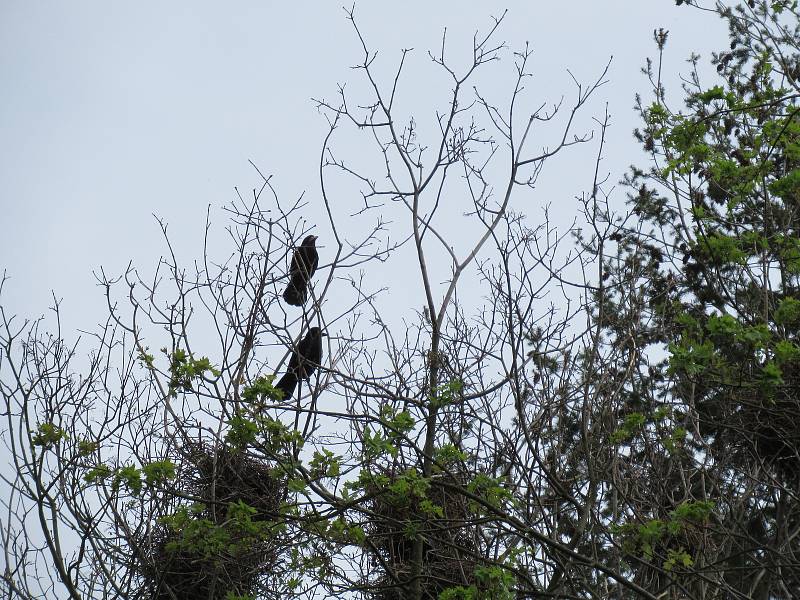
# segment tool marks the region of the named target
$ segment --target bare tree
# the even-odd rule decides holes
[[[607,63],[588,85],[575,80],[569,96],[550,104],[528,88],[531,48],[512,52],[498,38],[504,14],[474,36],[466,67],[454,66],[445,34],[438,50],[427,55],[451,91],[431,118],[402,110],[405,72],[415,55],[403,49],[389,78],[350,10],[347,14],[362,48],[354,98],[343,84],[334,99],[315,101],[330,126],[320,154],[320,199],[328,222],[308,226],[304,216],[314,208],[301,198],[286,205],[266,175],[250,198],[240,194],[228,209],[229,254],[217,258],[209,216],[203,258],[187,269],[179,263],[162,223],[167,254],[148,277],[132,267],[119,279],[98,274],[108,301],[108,321],[93,338],[88,358],[58,330],[58,304],[54,304],[54,335],[45,320],[22,322],[2,312],[4,434],[14,464],[6,478],[11,493],[2,522],[7,595],[148,598],[372,597],[376,598],[659,597],[624,564],[610,528],[619,522],[617,429],[619,395],[643,360],[635,336],[608,345],[605,294],[607,244],[627,221],[610,209],[600,165],[609,118],[607,112],[589,129],[578,128],[579,117],[606,78]],[[532,226],[525,212],[537,207],[536,182],[550,157],[584,142],[596,144],[596,160],[586,168],[587,189],[570,226],[559,229],[545,209]],[[284,398],[272,383],[310,326],[327,332],[322,362],[294,398]],[[292,250],[312,231],[324,241],[307,303],[298,309],[281,302]],[[414,270],[418,289],[400,317],[390,270]],[[511,58],[515,75],[505,93],[481,88],[480,75]],[[336,150],[341,136],[353,136],[364,162]],[[359,203],[343,200],[354,187],[360,190]]]

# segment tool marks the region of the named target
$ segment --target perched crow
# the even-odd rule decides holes
[[[275,387],[283,391],[284,400],[292,397],[299,379],[308,380],[321,362],[322,356],[322,337],[326,335],[319,327],[312,327],[299,343],[290,358],[287,371],[278,382]]]
[[[301,306],[307,301],[308,284],[317,267],[319,258],[315,243],[318,237],[310,234],[303,241],[300,247],[295,250],[291,261],[289,275],[290,280],[283,294],[284,299],[289,305]]]

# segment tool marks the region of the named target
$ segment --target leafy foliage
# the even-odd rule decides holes
[[[636,331],[637,344],[649,348],[638,359],[649,374],[612,437],[616,443],[643,434],[641,445],[632,445],[628,462],[649,472],[642,484],[669,477],[658,495],[639,487],[631,496],[630,510],[653,517],[615,526],[627,549],[653,562],[657,556],[665,573],[679,568],[700,573],[711,563],[722,574],[713,597],[739,593],[747,596],[781,598],[798,583],[793,575],[775,573],[772,553],[795,557],[800,549],[786,537],[800,520],[800,509],[791,492],[800,472],[800,437],[794,424],[800,417],[797,308],[800,292],[798,266],[800,234],[800,109],[795,78],[799,64],[796,2],[753,2],[732,7],[718,5],[718,14],[729,23],[731,47],[713,56],[719,78],[710,85],[703,81],[699,56],[692,57],[693,71],[686,84],[683,107],[678,113],[668,106],[664,89],[656,84],[652,103],[638,102],[644,128],[635,133],[653,160],[650,170],[634,168],[625,182],[631,187],[630,206],[638,221],[618,236],[618,254],[608,265],[615,275],[604,291],[610,315],[625,315],[618,323]],[[672,406],[672,415],[661,425],[672,430],[660,439],[671,456],[678,447],[682,482],[672,479],[675,469],[660,464],[647,437],[659,428],[646,417],[660,406]],[[667,579],[652,566],[631,567],[640,580],[666,586]],[[618,285],[635,280],[644,292],[635,306],[620,293]],[[716,527],[686,537],[698,523],[707,521],[713,504]],[[704,585],[691,579],[686,588],[698,595]],[[753,574],[763,569],[773,575],[755,582]],[[616,323],[608,329],[612,337],[622,334]],[[663,53],[667,34],[656,37]],[[675,507],[675,497],[690,498]]]

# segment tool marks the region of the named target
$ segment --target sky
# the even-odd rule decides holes
[[[121,273],[129,262],[150,269],[165,250],[154,214],[166,221],[178,254],[186,262],[199,256],[207,207],[215,224],[225,225],[219,208],[235,198],[234,186],[247,191],[261,183],[248,160],[270,175],[283,198],[295,198],[304,193],[312,210],[319,210],[318,158],[326,124],[311,98],[334,98],[337,84],[352,82],[360,51],[343,8],[336,2],[225,2],[189,1],[129,3],[85,0],[78,2],[3,0],[0,4],[0,216],[0,268],[9,278],[0,300],[8,312],[31,318],[44,313],[55,295],[61,299],[65,330],[88,329],[103,321],[103,299],[92,272]],[[568,70],[583,82],[596,78],[613,55],[607,82],[585,113],[586,125],[608,105],[612,118],[603,166],[617,182],[630,164],[645,161],[630,132],[639,124],[633,110],[634,94],[649,89],[640,69],[646,56],[654,55],[653,28],[663,27],[671,32],[663,71],[673,78],[689,69],[684,61],[693,50],[707,57],[711,50],[726,45],[722,23],[668,0],[577,0],[568,3],[513,0],[506,3],[407,0],[403,3],[376,1],[356,4],[356,16],[369,44],[387,61],[383,72],[388,76],[402,48],[414,48],[408,63],[410,103],[424,110],[436,82],[425,50],[438,47],[445,27],[454,58],[469,51],[472,33],[509,8],[499,36],[513,49],[529,42],[533,50],[533,92],[551,101],[571,92]],[[589,186],[593,148],[569,153],[550,164],[532,202],[572,211],[572,198]],[[509,85],[509,62],[496,70],[497,88]],[[342,152],[357,157],[362,148],[353,145]],[[616,201],[624,203],[624,190],[616,191]],[[482,83],[492,89],[491,77]]]

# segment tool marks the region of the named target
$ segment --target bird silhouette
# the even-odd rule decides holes
[[[317,267],[319,258],[315,243],[318,237],[314,235],[310,235],[305,238],[300,246],[296,248],[291,260],[289,274],[289,282],[283,294],[284,299],[289,305],[301,306],[306,302],[308,293],[308,284]]]
[[[278,382],[275,387],[283,391],[283,400],[291,398],[300,379],[308,380],[321,362],[322,356],[322,337],[326,335],[319,327],[312,327],[297,345],[290,358],[287,371]]]

